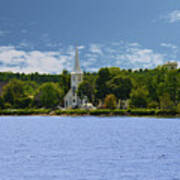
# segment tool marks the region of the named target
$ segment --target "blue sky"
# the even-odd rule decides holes
[[[71,70],[74,59],[74,50],[76,45],[79,46],[81,66],[84,71],[97,71],[100,67],[109,66],[116,66],[127,69],[131,68],[135,69],[140,68],[153,68],[168,61],[180,61],[180,4],[179,0],[153,0],[149,1],[141,0],[33,0],[29,1],[23,0],[0,0],[0,65],[1,71],[7,71],[31,73],[31,72],[50,73],[59,73],[64,69]]]

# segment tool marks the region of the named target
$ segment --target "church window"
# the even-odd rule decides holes
[[[66,107],[68,107],[68,101],[66,99]]]
[[[77,100],[73,99],[73,103],[77,102],[75,101]]]
[[[73,96],[75,96],[76,91],[76,87],[73,86],[72,88]]]

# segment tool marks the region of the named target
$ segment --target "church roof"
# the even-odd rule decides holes
[[[76,48],[75,60],[73,72],[76,73],[82,73],[82,72],[80,68],[79,57],[78,48]]]

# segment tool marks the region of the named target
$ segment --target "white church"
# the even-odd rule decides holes
[[[64,107],[67,108],[77,108],[81,107],[82,103],[83,103],[81,99],[77,96],[77,90],[79,85],[83,80],[83,73],[80,68],[79,57],[78,48],[76,48],[75,60],[73,72],[72,70],[71,75],[71,87],[67,94],[65,95],[64,100]]]

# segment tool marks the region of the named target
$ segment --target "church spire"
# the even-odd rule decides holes
[[[75,61],[74,68],[74,72],[78,73],[82,73],[81,72],[80,66],[79,59],[78,47],[76,47]]]

